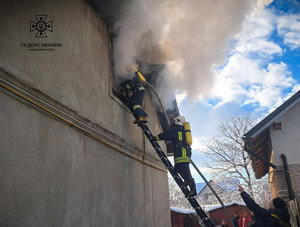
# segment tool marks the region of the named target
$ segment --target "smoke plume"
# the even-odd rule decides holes
[[[139,61],[154,64],[163,64],[167,67],[161,73],[159,81],[163,92],[162,96],[168,96],[167,93],[183,92],[194,99],[201,99],[208,93],[214,84],[215,76],[214,72],[219,67],[225,63],[228,52],[228,41],[236,36],[242,27],[245,16],[252,8],[252,0],[170,0],[131,0],[122,5],[118,19],[113,26],[113,31],[115,34],[114,48],[115,70],[116,75],[120,76],[124,75],[128,66],[134,62]]]

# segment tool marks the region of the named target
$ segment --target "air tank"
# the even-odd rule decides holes
[[[190,126],[189,122],[184,122],[183,124],[184,128],[185,136],[187,144],[191,145],[192,143],[192,138]]]

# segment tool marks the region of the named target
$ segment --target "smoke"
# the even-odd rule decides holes
[[[120,17],[113,25],[113,32],[115,33],[114,48],[115,70],[116,76],[123,76],[128,66],[134,62],[139,61],[154,64],[162,64],[166,65],[165,69],[161,72],[158,89],[160,94],[165,97],[176,92],[186,93],[191,99],[201,99],[210,91],[214,83],[215,77],[215,70],[226,62],[227,55],[229,50],[228,44],[229,40],[237,35],[241,28],[246,14],[250,12],[253,4],[252,0],[180,0],[132,0],[122,5]]]

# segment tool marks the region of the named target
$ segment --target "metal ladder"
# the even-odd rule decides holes
[[[172,176],[184,194],[187,199],[195,210],[202,221],[206,227],[214,227],[213,223],[211,221],[193,196],[189,196],[189,191],[187,187],[182,186],[183,182],[181,178],[176,171],[175,171],[173,166],[160,146],[157,142],[153,140],[153,135],[147,126],[147,125],[141,122],[138,122],[139,128],[140,126],[142,130],[155,150],[158,155]]]

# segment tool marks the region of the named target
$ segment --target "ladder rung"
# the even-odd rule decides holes
[[[145,124],[140,124],[140,126],[160,158],[175,180],[178,185],[181,189],[185,196],[198,214],[200,218],[204,221],[206,226],[208,227],[212,227],[214,226],[203,210],[202,210],[200,206],[194,197],[188,195],[189,191],[186,187],[182,186],[182,182],[180,177],[172,171],[171,173],[170,170],[174,170],[174,168],[165,155],[165,154],[157,142],[153,141],[153,136],[151,132]]]

